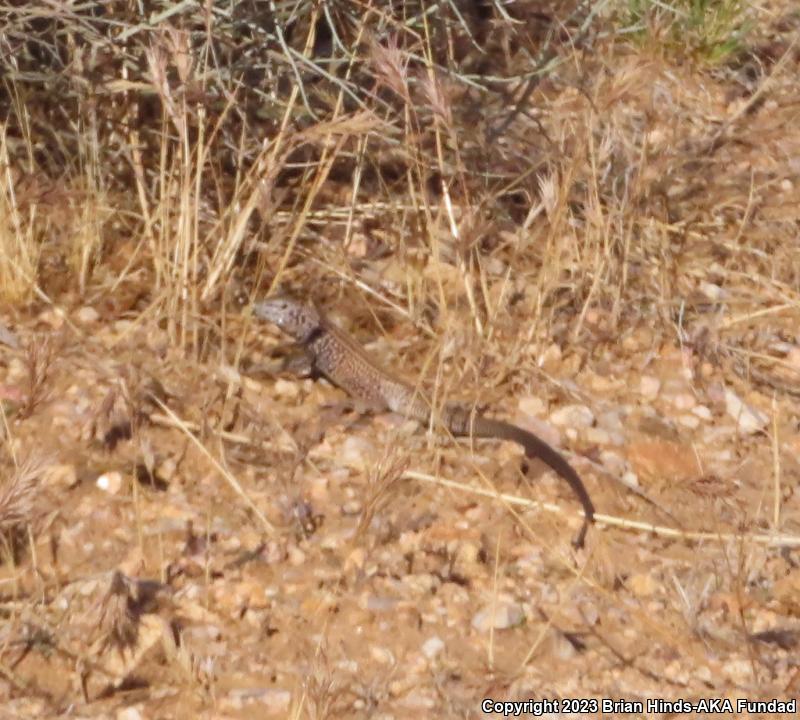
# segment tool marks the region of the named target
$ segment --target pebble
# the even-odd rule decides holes
[[[372,646],[370,650],[370,654],[373,660],[383,665],[393,665],[395,662],[395,656],[388,648]]]
[[[601,451],[600,456],[601,464],[610,472],[614,474],[621,474],[624,472],[626,465],[625,460],[616,453],[611,451]]]
[[[734,685],[743,685],[750,681],[752,677],[752,665],[750,660],[746,657],[731,659],[723,665],[721,669],[723,675]]]
[[[99,319],[99,314],[95,309],[90,306],[84,306],[77,311],[76,316],[77,321],[82,324],[91,324],[97,322]]]
[[[545,405],[541,398],[534,396],[522,397],[518,402],[519,411],[523,414],[533,417],[541,417],[545,412]]]
[[[114,332],[118,335],[124,335],[136,329],[137,323],[131,320],[120,319],[113,323],[113,328]]]
[[[169,483],[174,479],[177,468],[177,461],[173,457],[168,457],[158,464],[155,471],[157,477],[164,482]]]
[[[706,281],[702,281],[699,286],[700,291],[710,300],[715,301],[720,301],[724,299],[726,295],[725,291],[718,285]]]
[[[735,392],[728,388],[725,388],[725,405],[727,414],[737,422],[738,430],[743,433],[748,434],[752,434],[757,432],[765,427],[769,421],[768,416],[756,409],[751,407],[742,401]]]
[[[611,437],[608,432],[600,428],[591,427],[586,430],[586,439],[589,443],[603,446],[611,444]]]
[[[639,391],[643,398],[650,400],[654,400],[658,395],[661,387],[661,383],[659,379],[651,376],[641,376]]]
[[[591,374],[588,379],[588,384],[591,391],[596,394],[605,393],[622,390],[625,386],[625,381],[620,375],[612,374],[607,375]]]
[[[682,393],[674,396],[672,399],[672,403],[676,409],[683,411],[690,410],[696,405],[696,401],[693,395],[689,393]]]
[[[358,515],[361,511],[363,506],[361,501],[357,499],[353,499],[345,502],[342,506],[342,514],[346,516],[353,516]]]
[[[410,574],[405,576],[403,583],[408,590],[409,594],[416,596],[421,596],[434,593],[438,588],[440,584],[440,579],[429,573]]]
[[[651,574],[639,573],[631,576],[625,584],[636,597],[649,597],[655,594],[661,586]]]
[[[480,562],[481,548],[479,544],[468,540],[465,540],[457,543],[455,548],[452,551],[455,556],[453,562],[464,564],[472,565]]]
[[[306,555],[301,549],[293,545],[287,548],[287,554],[289,563],[295,567],[302,565],[306,562]]]
[[[14,333],[1,323],[0,324],[0,343],[4,344],[14,349],[18,349],[20,345],[18,338]]]
[[[78,481],[76,466],[69,464],[56,464],[47,468],[43,474],[43,482],[47,485],[63,489],[70,489],[77,485]]]
[[[115,471],[102,474],[96,479],[96,486],[100,489],[111,494],[118,494],[122,487],[123,479],[121,473]]]
[[[237,369],[227,364],[223,364],[216,369],[216,374],[219,379],[227,383],[234,385],[240,385],[242,381],[241,375]]]
[[[140,711],[135,707],[130,706],[126,708],[119,711],[116,716],[116,720],[142,720],[142,716]]]
[[[343,565],[344,571],[350,573],[363,571],[366,563],[366,552],[362,547],[357,547],[351,551],[345,559]]]
[[[664,144],[668,137],[664,130],[660,128],[651,129],[647,134],[647,138],[648,146],[652,148],[657,147],[660,145]]]
[[[639,488],[641,487],[638,476],[637,474],[631,471],[627,471],[622,474],[622,479],[624,483],[633,488]]]
[[[597,416],[597,425],[611,433],[618,432],[623,432],[625,428],[619,412],[615,411],[604,411]]]
[[[699,427],[700,423],[700,419],[696,415],[681,415],[678,419],[678,423],[684,427],[691,429],[695,429]]]
[[[721,382],[716,381],[709,383],[706,389],[707,396],[712,405],[723,405],[726,401],[726,394],[727,390]]]
[[[422,652],[428,659],[432,659],[444,649],[445,645],[444,641],[437,636],[432,636],[422,644]]]
[[[329,479],[326,477],[320,476],[316,476],[306,480],[308,496],[310,500],[316,500],[318,501],[327,499],[329,495],[328,486],[329,488]]]
[[[48,325],[54,330],[60,329],[64,323],[64,316],[63,311],[49,308],[40,313],[38,317],[38,321]]]
[[[362,471],[366,469],[369,462],[369,458],[374,454],[374,446],[367,440],[363,438],[351,435],[342,444],[339,459],[346,466],[356,470]]]
[[[550,417],[552,423],[561,427],[580,428],[589,427],[594,424],[595,419],[594,415],[590,409],[583,405],[567,405],[559,408],[552,413]]]
[[[275,381],[274,388],[275,395],[282,398],[293,399],[297,397],[299,393],[299,388],[298,383],[281,378],[280,378]]]
[[[698,405],[692,409],[692,413],[702,420],[706,421],[710,421],[712,418],[712,414],[710,409],[706,406],[702,405]]]
[[[7,368],[5,377],[5,381],[8,385],[12,385],[20,381],[26,380],[28,375],[28,369],[26,365],[20,357],[13,356],[7,360]]]
[[[473,628],[481,632],[488,632],[492,627],[495,629],[506,629],[520,625],[525,619],[524,613],[520,605],[514,602],[498,600],[496,603],[488,605],[473,616],[471,623]]]

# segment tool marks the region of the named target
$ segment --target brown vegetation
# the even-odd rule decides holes
[[[5,0],[0,15],[0,717],[232,718],[483,717],[480,701],[571,698],[784,698],[798,695],[800,395],[800,16],[792,3],[682,0],[411,2],[31,2]],[[470,400],[559,444],[583,477],[599,512],[583,551],[571,549],[580,511],[562,483],[537,467],[521,474],[519,450],[510,444],[455,442],[394,416],[365,414],[329,384],[289,373],[281,338],[249,315],[251,301],[279,290],[304,294],[323,304],[388,366],[425,387],[433,398]]]

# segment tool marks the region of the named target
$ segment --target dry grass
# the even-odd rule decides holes
[[[109,717],[132,705],[145,717],[480,717],[481,698],[796,697],[799,514],[800,328],[800,135],[797,126],[800,19],[790,3],[668,1],[419,3],[125,3],[0,3],[0,298],[0,380],[0,452],[10,458],[53,456],[52,469],[22,463],[0,491],[0,532],[17,535],[0,574],[0,705],[15,717]],[[333,388],[276,371],[274,330],[255,325],[248,304],[280,288],[313,297],[389,366],[427,392],[435,406],[458,397],[559,442],[585,480],[599,512],[584,553],[568,546],[580,516],[574,502],[549,476],[522,475],[514,446],[460,443],[412,428],[390,415],[343,418]],[[120,479],[105,490],[95,484],[99,475]]]
[[[5,481],[0,492],[0,532],[5,532],[29,524],[34,519],[36,503],[43,463],[41,459],[29,458],[20,464],[10,478]]]

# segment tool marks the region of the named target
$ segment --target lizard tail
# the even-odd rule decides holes
[[[460,435],[500,439],[514,441],[524,448],[526,458],[539,459],[547,465],[568,483],[582,505],[584,513],[584,522],[573,544],[578,548],[583,546],[589,524],[594,522],[595,508],[579,475],[561,454],[546,442],[534,434],[508,422],[480,416],[475,416],[472,422],[467,423],[465,428],[457,428],[464,431],[456,434]]]

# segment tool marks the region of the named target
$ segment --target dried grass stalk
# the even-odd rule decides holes
[[[11,480],[0,490],[0,532],[6,532],[17,527],[30,523],[34,515],[41,474],[44,464],[43,460],[37,457],[28,459],[19,466]]]

